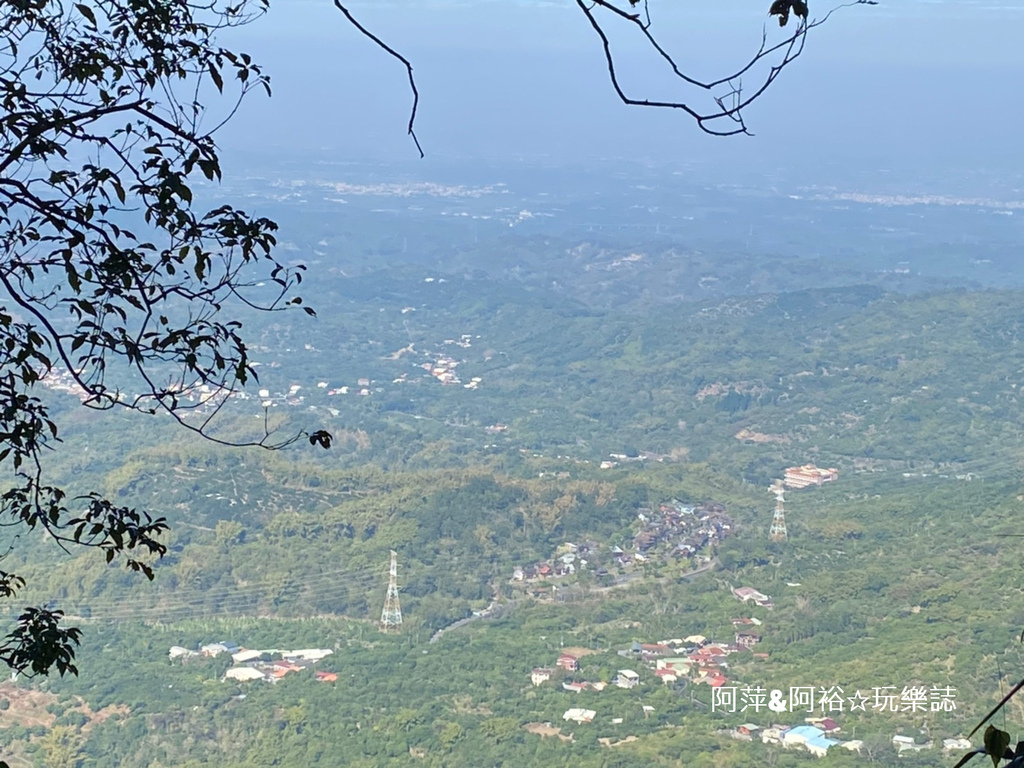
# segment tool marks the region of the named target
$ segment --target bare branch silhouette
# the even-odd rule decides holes
[[[363,35],[372,41],[380,48],[399,61],[406,67],[409,82],[413,97],[413,102],[407,129],[408,134],[413,141],[422,159],[425,155],[415,132],[415,123],[419,101],[419,94],[413,73],[413,69],[410,61],[361,24],[346,7],[338,0],[334,0],[334,4],[354,27]]]
[[[710,80],[703,80],[686,73],[654,33],[648,0],[626,0],[628,9],[610,0],[574,0],[600,41],[611,85],[618,98],[626,105],[676,110],[685,113],[706,133],[718,136],[750,134],[742,111],[764,94],[781,73],[803,53],[808,33],[826,22],[837,10],[858,5],[876,5],[878,0],[852,0],[834,7],[820,19],[809,19],[807,5],[803,0],[774,0],[768,14],[777,18],[781,27],[788,26],[791,13],[797,19],[795,29],[781,40],[770,44],[767,25],[763,26],[760,46],[750,59],[729,74]],[[615,20],[636,28],[650,48],[664,61],[673,77],[699,92],[710,93],[716,109],[702,110],[681,99],[650,99],[631,96],[620,81],[615,53],[610,39],[606,20]],[[419,101],[419,93],[409,60],[360,23],[340,0],[333,3],[359,32],[406,67],[413,96],[413,103],[407,129],[421,157],[425,155],[414,130]],[[745,90],[741,79],[758,69],[761,64],[767,65],[755,89]],[[725,129],[715,127],[724,122],[730,126]],[[724,86],[724,91],[712,93]]]

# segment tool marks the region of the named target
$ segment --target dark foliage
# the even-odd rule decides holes
[[[9,488],[0,497],[0,523],[16,532],[40,528],[63,546],[75,544],[103,549],[108,563],[123,555],[127,567],[153,578],[150,562],[166,552],[159,538],[167,523],[92,493],[75,499],[44,481],[42,456],[59,442],[58,425],[32,389],[49,376],[67,377],[87,407],[166,414],[209,439],[211,420],[235,390],[254,377],[238,323],[221,311],[230,303],[273,311],[302,303],[288,294],[302,276],[270,256],[277,224],[225,204],[207,211],[194,205],[193,185],[220,180],[221,168],[213,135],[252,89],[269,91],[269,80],[249,57],[217,46],[217,32],[252,21],[265,10],[266,0],[233,4],[161,0],[97,0],[73,5],[44,0],[15,0],[0,8],[0,278],[5,295],[0,311],[0,457]],[[73,673],[78,630],[61,627],[60,611],[28,607],[0,649],[0,660],[17,671]],[[0,570],[0,597],[12,598],[24,583],[17,575]],[[298,437],[274,438],[268,431],[251,443],[278,448]],[[216,93],[234,92],[221,115],[212,114]],[[331,436],[316,431],[309,441],[327,448]],[[255,293],[257,278],[274,285],[273,293]],[[201,386],[206,397],[190,398]]]

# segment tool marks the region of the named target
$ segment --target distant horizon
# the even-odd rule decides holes
[[[1014,128],[1024,119],[1024,104],[1005,95],[1019,92],[1024,76],[1018,41],[1024,37],[1024,4],[916,2],[846,8],[809,36],[806,51],[748,112],[751,137],[713,138],[702,134],[693,121],[680,115],[621,105],[609,84],[598,41],[579,13],[565,4],[443,3],[410,7],[353,5],[364,23],[413,61],[421,97],[416,129],[429,157],[556,158],[566,162],[593,162],[609,157],[655,162],[712,162],[728,173],[771,162],[812,170],[827,161],[852,167],[922,167],[948,163],[953,168],[1013,169],[1024,167],[1024,154]],[[219,139],[225,149],[328,147],[342,158],[420,162],[404,130],[412,103],[403,67],[354,31],[332,6],[297,0],[272,7],[269,17],[238,33],[236,43],[265,65],[272,78],[274,98],[253,97]],[[759,1],[747,0],[744,22],[737,12],[707,15],[688,38],[674,39],[676,13],[654,4],[652,12],[683,65],[702,75],[725,71],[724,58],[739,62],[755,48],[766,16]],[[630,64],[636,39],[620,39],[623,76],[637,95],[683,96],[663,81],[646,84],[657,70],[646,57]]]

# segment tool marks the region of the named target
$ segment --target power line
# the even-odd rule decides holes
[[[61,607],[67,614],[98,620],[155,620],[178,617],[185,618],[197,614],[221,616],[245,613],[256,608],[253,604],[292,595],[294,600],[303,602],[318,601],[350,596],[353,591],[379,583],[381,570],[368,567],[354,571],[348,570],[326,571],[311,576],[279,577],[241,585],[231,585],[208,590],[198,589],[158,594],[155,602],[145,605],[132,605],[132,595],[119,598],[106,597],[93,600],[71,598],[61,601]],[[477,558],[460,558],[454,565],[462,567],[494,564],[491,558],[483,556]],[[417,575],[421,578],[435,574],[457,574],[459,570],[440,571],[441,565],[421,569]],[[246,604],[233,610],[224,603]],[[140,592],[137,597],[144,599],[151,596]]]

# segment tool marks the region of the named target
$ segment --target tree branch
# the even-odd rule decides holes
[[[412,139],[422,159],[425,155],[414,130],[419,100],[419,94],[413,74],[413,69],[410,61],[361,24],[346,7],[338,0],[333,0],[335,6],[357,30],[380,48],[399,61],[404,65],[407,71],[409,83],[413,96],[413,102],[407,128],[407,133]]]

